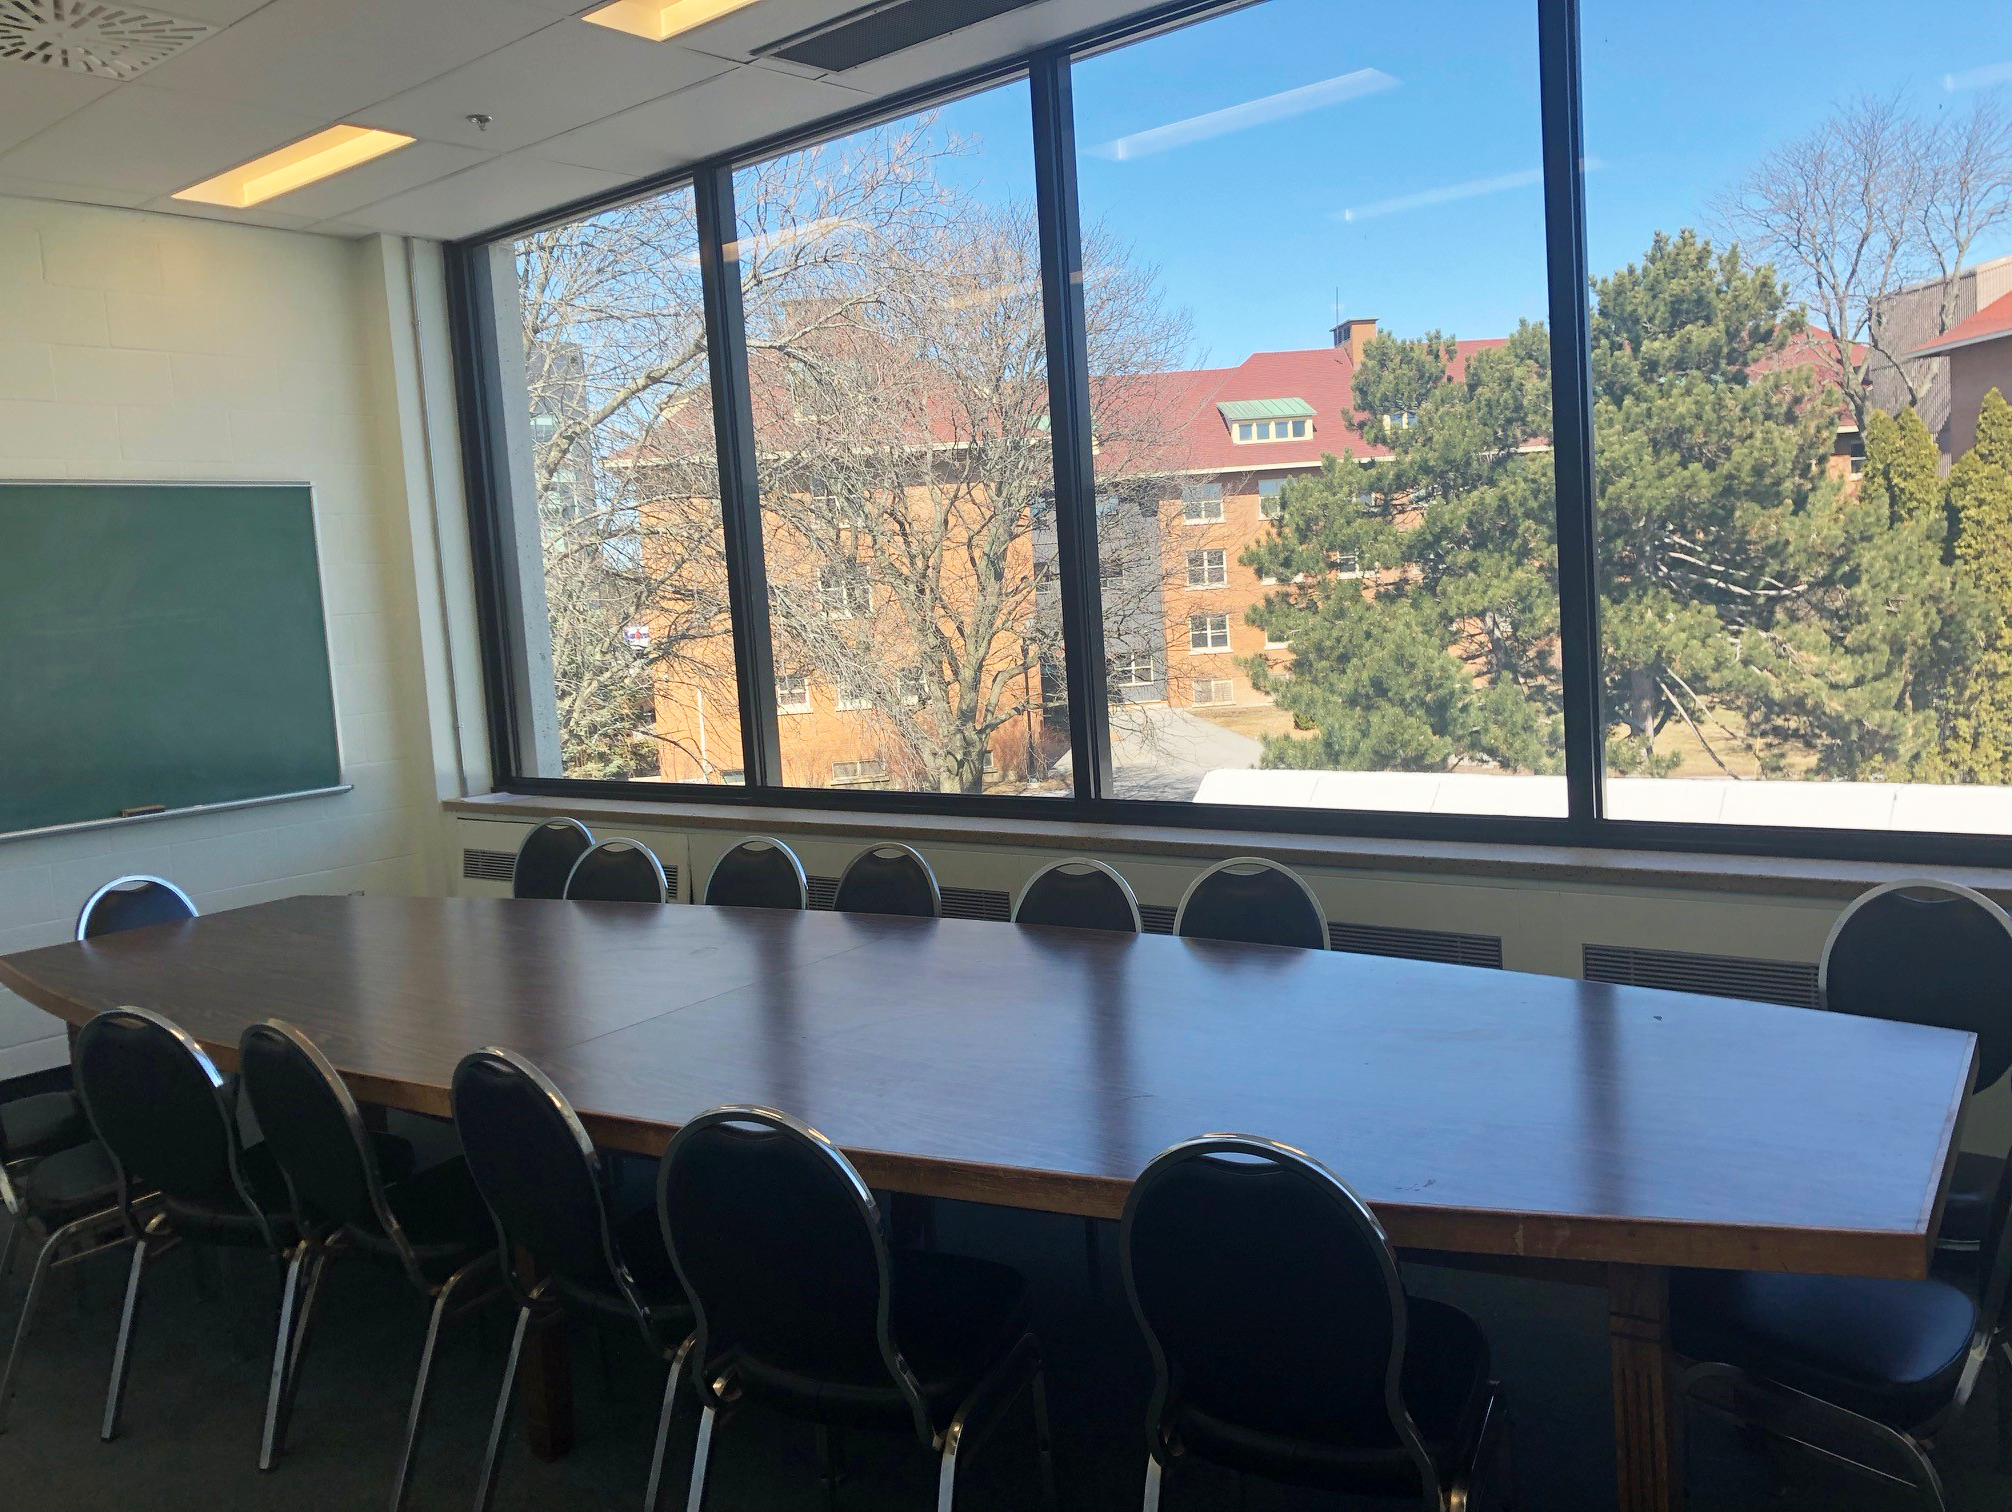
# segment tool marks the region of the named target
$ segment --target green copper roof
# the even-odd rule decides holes
[[[1300,398],[1277,398],[1271,399],[1236,401],[1220,403],[1218,409],[1226,422],[1254,421],[1313,417],[1316,412],[1310,404]]]

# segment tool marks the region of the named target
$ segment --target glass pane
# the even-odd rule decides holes
[[[1743,9],[1700,50],[1695,13],[1595,0],[1585,6],[1589,234],[1609,814],[1625,820],[2012,833],[2012,426],[1999,392],[2012,389],[2012,11],[1925,0],[1896,28],[1891,6],[1799,0]],[[1880,45],[1823,49],[1823,67],[1783,67],[1784,59],[1812,59],[1812,38],[1875,35]]]
[[[739,171],[735,183],[773,643],[778,672],[802,682],[806,698],[778,706],[785,783],[978,794],[1068,792],[1066,683],[1053,581],[1052,468],[1028,85],[1023,82]]]
[[[519,629],[527,686],[525,763],[529,776],[737,783],[743,767],[692,192],[683,188],[531,235],[491,251],[511,471],[508,488],[525,622]]]
[[[1122,593],[1104,583],[1106,641],[1114,671],[1152,664],[1158,680],[1110,679],[1117,795],[1227,803],[1561,816],[1566,812],[1560,692],[1536,24],[1530,8],[1452,0],[1368,10],[1316,0],[1275,0],[1080,63],[1075,83],[1103,556],[1126,560]],[[1207,185],[1205,220],[1170,208],[1196,204],[1196,185]]]

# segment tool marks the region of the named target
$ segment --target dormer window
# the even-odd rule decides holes
[[[1236,444],[1253,444],[1308,439],[1314,432],[1314,409],[1306,401],[1296,398],[1224,402],[1217,406]]]

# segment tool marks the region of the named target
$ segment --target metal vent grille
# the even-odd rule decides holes
[[[968,26],[1034,4],[1038,0],[890,0],[881,0],[824,25],[790,35],[760,50],[760,54],[827,71],[843,71],[948,34]]]
[[[1641,948],[1588,944],[1583,947],[1583,975],[1586,980],[1649,987],[1814,1008],[1819,1006],[1818,969],[1815,964],[1699,954]]]
[[[513,876],[515,856],[512,852],[483,849],[463,848],[463,878],[468,880],[509,883]]]
[[[997,890],[954,887],[942,887],[943,917],[983,921],[1004,922],[1009,920],[1011,900],[1008,893]]]
[[[1329,922],[1329,948],[1339,951],[1497,969],[1502,968],[1502,942],[1501,937],[1432,930]]]
[[[834,906],[838,883],[838,878],[812,875],[807,877],[807,886],[810,908],[814,909],[831,910]]]
[[[1139,908],[1144,932],[1150,934],[1171,935],[1174,931],[1177,910],[1174,906],[1140,903]]]
[[[0,60],[36,64],[111,80],[128,81],[213,33],[217,27],[131,6],[101,3],[97,0],[0,0]]]

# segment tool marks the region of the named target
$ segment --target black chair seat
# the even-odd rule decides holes
[[[1908,1428],[1925,1422],[1949,1404],[1977,1321],[1977,1306],[1966,1293],[1942,1281],[1902,1281],[1741,1272],[1698,1271],[1672,1276],[1673,1338],[1678,1352],[1693,1360],[1728,1363],[1893,1426]]]
[[[72,1092],[60,1091],[29,1095],[0,1105],[0,1154],[7,1161],[38,1159],[88,1142],[93,1136],[86,1115]]]
[[[493,1222],[462,1158],[456,1156],[386,1188],[385,1201],[410,1243],[415,1259],[429,1279],[441,1281],[480,1253],[495,1250],[496,1236]],[[354,1225],[347,1231],[359,1250],[396,1261],[398,1249],[375,1225]]]
[[[917,1380],[936,1429],[944,1428],[974,1385],[1028,1327],[1028,1299],[1025,1279],[1010,1267],[971,1257],[916,1251],[898,1251],[891,1255],[891,1330]],[[784,1408],[832,1425],[901,1430],[913,1426],[913,1412],[877,1358],[863,1362],[856,1380],[797,1374],[786,1363],[737,1355],[730,1362],[737,1378],[755,1394],[775,1400]]]
[[[616,1247],[627,1267],[651,1329],[660,1345],[673,1345],[687,1337],[694,1327],[694,1314],[666,1250],[654,1205],[638,1211],[615,1225]],[[567,1303],[618,1327],[634,1328],[635,1316],[625,1299],[614,1289],[611,1278],[608,1286],[588,1286],[575,1282],[556,1281],[555,1286]]]
[[[1434,1301],[1409,1297],[1403,1388],[1406,1406],[1443,1479],[1454,1478],[1460,1453],[1479,1430],[1490,1391],[1490,1359],[1485,1335],[1465,1312]],[[1355,1440],[1347,1443],[1266,1431],[1225,1420],[1187,1405],[1176,1416],[1179,1435],[1186,1446],[1211,1462],[1291,1484],[1378,1496],[1417,1495],[1418,1477],[1409,1452],[1394,1442],[1385,1448]]]
[[[38,1162],[18,1187],[25,1210],[48,1230],[116,1204],[119,1184],[116,1169],[107,1150],[95,1141],[56,1153]]]
[[[1963,1152],[1958,1155],[1946,1200],[1938,1238],[1941,1242],[1974,1245],[1982,1241],[1988,1224],[1990,1204],[2005,1163],[2002,1158],[1976,1152]]]

